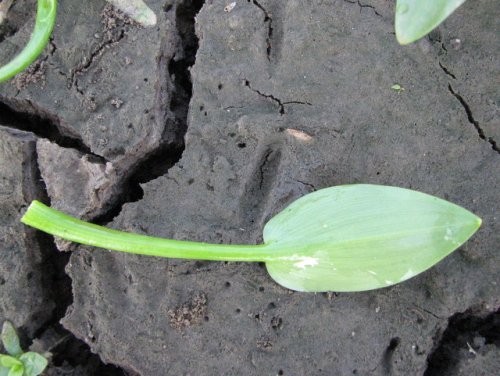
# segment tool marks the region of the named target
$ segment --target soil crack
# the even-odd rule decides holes
[[[456,79],[456,76],[445,66],[440,62],[442,61],[439,61],[439,65],[440,67],[444,72],[446,74],[454,79]]]
[[[60,321],[65,315],[68,308],[73,302],[73,298],[71,286],[71,278],[67,275],[65,270],[70,258],[70,254],[58,251],[53,238],[39,231],[35,231],[35,239],[41,252],[43,280],[44,288],[48,293],[55,306],[52,316],[35,334],[33,344],[35,348],[40,347],[40,351],[50,351],[53,355],[50,365],[62,370],[67,369],[68,366],[87,369],[88,374],[103,374],[113,376],[125,376],[127,372],[115,366],[103,363],[98,355],[92,353],[89,346],[83,341],[79,339],[61,325]],[[41,176],[36,149],[34,149],[34,163],[33,163],[35,182],[38,186],[38,198],[50,205],[50,200],[48,196],[46,186]]]
[[[96,60],[103,54],[105,50],[110,48],[113,45],[119,42],[125,35],[125,31],[121,30],[118,37],[110,40],[107,40],[102,43],[93,51],[91,53],[89,57],[85,57],[83,61],[74,69],[71,75],[71,81],[76,85],[74,77],[82,74],[89,70]]]
[[[371,9],[374,13],[376,15],[380,17],[382,17],[383,16],[379,13],[377,11],[375,7],[371,5],[367,4],[362,4],[359,0],[353,1],[355,0],[345,0],[343,1],[352,4],[357,4],[360,8],[360,14],[363,9],[363,8],[367,8]]]
[[[93,222],[101,225],[105,225],[113,221],[119,215],[126,204],[136,202],[143,198],[144,192],[141,185],[146,183],[166,174],[170,168],[174,166],[181,158],[185,146],[174,147],[169,143],[161,146],[152,153],[129,170],[129,172],[123,183],[119,194],[115,196],[112,203],[108,203],[109,209],[103,214],[92,219]]]
[[[430,315],[439,320],[443,320],[443,318],[437,315],[431,311],[422,307],[415,305],[414,304],[415,309],[419,310],[420,311],[424,312]]]
[[[104,35],[103,41],[98,44],[96,48],[93,49],[88,57],[84,57],[83,61],[77,66],[71,70],[69,81],[69,87],[75,87],[78,93],[84,95],[83,91],[80,87],[78,81],[77,76],[82,75],[89,70],[94,63],[103,55],[105,51],[109,49],[114,45],[120,42],[127,34],[127,29],[131,26],[140,26],[136,22],[131,19],[121,11],[117,10],[111,5],[107,4],[104,8],[101,14],[101,22],[103,26],[102,34]]]
[[[178,144],[168,141],[164,141],[151,153],[133,166],[125,179],[121,193],[106,213],[95,218],[94,222],[104,225],[110,222],[120,214],[125,204],[139,201],[145,195],[141,185],[151,181],[166,174],[181,159],[185,146],[183,141],[188,127],[188,114],[192,93],[192,83],[190,69],[195,63],[199,42],[195,32],[195,18],[205,2],[201,0],[185,0],[174,8],[168,9],[175,11],[175,23],[179,38],[179,49],[168,64],[164,64],[160,59],[160,66],[167,70],[166,80],[170,78],[172,82],[171,88],[166,85],[162,85],[162,90],[167,90],[170,98],[169,113],[166,119],[165,129],[176,129]]]
[[[249,81],[245,80],[244,82],[246,87],[247,87],[252,91],[263,97],[271,100],[277,103],[280,115],[284,115],[286,113],[285,110],[285,105],[294,104],[298,104],[307,105],[311,106],[312,104],[308,102],[296,101],[283,101],[280,99],[271,94],[267,94],[260,91],[252,87]]]
[[[306,182],[303,181],[298,179],[295,179],[295,181],[305,186],[310,188],[312,192],[316,191],[317,190],[315,186],[313,184]]]
[[[463,97],[459,94],[452,88],[451,84],[448,84],[448,88],[450,93],[458,100],[464,109],[467,115],[468,121],[473,125],[477,132],[479,137],[483,140],[487,141],[491,146],[493,150],[500,154],[500,149],[497,145],[496,141],[491,137],[487,137],[484,131],[481,127],[479,123],[474,117],[470,107]]]
[[[259,183],[259,190],[263,191],[262,190],[264,184],[265,176],[265,169],[270,159],[270,157],[273,152],[272,148],[271,150],[270,148],[266,153],[260,166],[259,167],[260,178]]]
[[[265,9],[258,1],[254,0],[248,0],[246,1],[251,2],[261,10],[264,14],[264,23],[267,23],[268,30],[267,35],[266,41],[267,47],[266,51],[268,60],[271,60],[272,44],[273,30],[273,23],[272,14]]]
[[[500,306],[494,312],[483,312],[472,309],[466,311],[462,313],[457,313],[450,317],[448,321],[448,326],[443,333],[441,338],[427,359],[427,368],[423,376],[436,376],[456,374],[461,360],[465,356],[474,356],[478,353],[485,353],[493,346],[500,347]]]
[[[46,113],[39,109],[35,108],[31,101],[15,102],[9,101],[0,96],[0,125],[13,129],[30,132],[41,138],[46,139],[62,147],[74,149],[81,153],[89,155],[101,161],[105,161],[104,158],[91,152],[90,148],[75,134],[68,134],[61,125],[60,121],[57,116]]]

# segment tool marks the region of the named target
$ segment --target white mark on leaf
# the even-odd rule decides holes
[[[401,277],[400,281],[403,281],[408,279],[416,275],[416,273],[411,269],[410,269]]]
[[[318,259],[313,257],[303,256],[293,255],[293,256],[285,258],[284,257],[285,260],[294,261],[299,261],[295,263],[294,262],[294,267],[302,269],[304,269],[307,267],[313,267],[317,265],[318,265]]]
[[[296,263],[294,263],[294,266],[298,268],[304,269],[307,267],[312,267],[318,264],[318,260],[316,258],[308,257],[304,257],[302,260]]]
[[[455,239],[453,232],[450,228],[447,228],[446,231],[446,235],[445,233],[444,239],[445,241],[449,241],[453,243],[453,244],[460,245],[461,243]]]

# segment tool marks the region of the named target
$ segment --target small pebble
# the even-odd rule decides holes
[[[462,41],[458,38],[454,38],[450,40],[450,44],[451,46],[454,50],[458,50],[461,49],[462,45]]]
[[[232,11],[236,5],[236,2],[232,2],[228,4],[224,9],[224,11],[228,13]]]

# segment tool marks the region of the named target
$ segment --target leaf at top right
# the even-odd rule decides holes
[[[442,22],[466,0],[397,0],[395,20],[395,29],[398,42],[403,45],[411,43],[425,36]]]

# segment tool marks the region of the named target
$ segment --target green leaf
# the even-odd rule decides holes
[[[395,20],[395,29],[398,42],[403,45],[411,43],[425,36],[442,22],[466,0],[397,0]]]
[[[384,287],[404,281],[428,269],[465,242],[480,227],[481,219],[459,206],[429,195],[401,188],[372,185],[344,185],[320,190],[302,197],[269,221],[264,228],[264,241],[278,256],[275,261],[266,262],[267,270],[278,283],[293,290],[317,292],[322,291],[360,291]]]
[[[360,291],[384,287],[401,282],[429,268],[466,241],[480,226],[481,220],[470,212],[446,201],[421,193],[400,188],[372,185],[350,185],[324,189],[304,196],[271,219],[264,228],[264,245],[209,244],[158,238],[118,231],[82,221],[48,207],[37,201],[33,201],[20,221],[53,235],[84,244],[125,252],[154,256],[191,259],[265,262],[272,278],[285,287],[301,291]]]
[[[9,371],[10,373],[10,368],[2,366],[0,366],[0,376],[8,376]]]
[[[24,376],[24,368],[22,364],[20,365],[14,365],[10,370],[8,374],[8,376]]]
[[[3,345],[5,349],[10,355],[15,356],[19,356],[22,352],[22,351],[17,333],[13,325],[9,321],[5,321],[2,327],[1,338]]]
[[[391,86],[391,89],[398,92],[399,93],[400,93],[405,90],[400,84],[395,84]]]
[[[22,365],[22,362],[16,358],[12,356],[8,355],[0,354],[0,366],[11,368],[17,365]]]
[[[20,356],[20,360],[23,362],[26,376],[35,376],[40,375],[44,371],[48,364],[47,359],[41,355],[35,352],[27,352]]]

